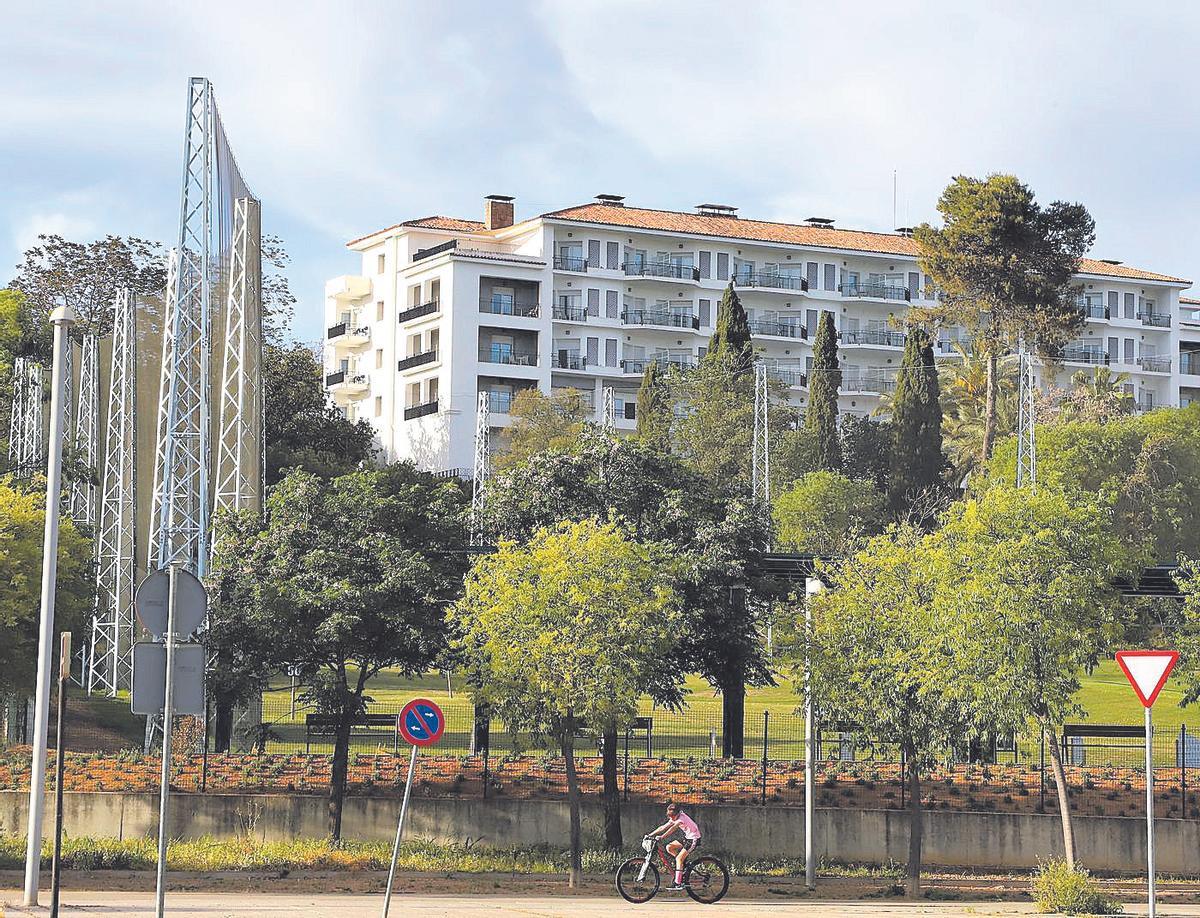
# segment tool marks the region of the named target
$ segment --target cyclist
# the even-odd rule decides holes
[[[650,832],[647,837],[665,839],[677,832],[682,832],[684,839],[671,841],[666,848],[667,852],[675,858],[676,867],[673,886],[667,887],[668,891],[679,891],[683,889],[683,874],[685,862],[690,853],[700,845],[702,836],[701,830],[695,821],[682,811],[677,803],[670,801],[666,808],[667,822]]]

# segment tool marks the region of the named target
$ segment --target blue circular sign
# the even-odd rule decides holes
[[[445,728],[445,720],[443,712],[437,704],[427,699],[414,699],[404,706],[397,719],[397,729],[405,740],[415,746],[428,746],[437,742],[441,737]]]

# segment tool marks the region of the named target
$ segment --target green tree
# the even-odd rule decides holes
[[[886,522],[884,497],[870,481],[850,479],[838,472],[816,471],[804,475],[788,491],[776,498],[773,510],[777,545],[802,553],[828,557],[839,556],[850,553],[862,538],[877,534]]]
[[[210,612],[210,625],[223,649],[241,644],[244,653],[267,655],[251,661],[272,672],[289,665],[298,671],[305,698],[319,712],[336,717],[329,800],[330,836],[340,838],[351,727],[367,705],[366,683],[386,667],[411,678],[423,674],[446,649],[445,609],[459,597],[465,565],[468,497],[461,483],[418,471],[410,464],[397,464],[382,470],[363,470],[329,480],[294,469],[267,496],[265,520],[255,533],[227,527],[215,547],[211,576],[219,602]],[[252,647],[246,641],[250,634],[258,636]]]
[[[570,888],[579,887],[582,870],[580,794],[574,751],[576,732],[585,724],[628,722],[635,715],[638,698],[654,678],[659,662],[673,648],[679,601],[671,585],[668,557],[661,549],[629,540],[616,525],[587,520],[537,531],[526,545],[502,542],[495,553],[479,558],[468,576],[464,594],[451,613],[451,622],[461,635],[460,647],[475,672],[481,695],[507,721],[539,725],[558,741],[565,763],[570,813]]]
[[[852,477],[871,481],[882,494],[888,492],[894,438],[891,421],[848,415],[841,419],[841,446],[843,458],[843,468],[846,474]]]
[[[728,366],[736,376],[740,377],[751,370],[754,360],[754,352],[747,315],[731,279],[718,305],[714,331],[709,341],[705,357],[710,362],[717,362]]]
[[[349,473],[375,456],[374,430],[367,421],[351,422],[328,402],[324,387],[322,364],[307,344],[293,343],[288,345],[265,345],[263,355],[264,404],[264,428],[266,443],[265,484],[273,485],[282,479],[290,469],[300,468],[326,478]]]
[[[636,409],[637,437],[648,446],[654,449],[665,452],[670,450],[671,431],[670,392],[662,365],[656,360],[650,360],[646,364],[637,396]]]
[[[834,327],[833,313],[822,311],[813,346],[813,364],[809,377],[809,394],[805,424],[815,437],[814,447],[817,467],[830,471],[841,471],[842,457],[838,425],[838,390],[841,384],[841,372],[838,361],[837,333]]]
[[[31,694],[35,685],[39,629],[42,550],[45,520],[44,495],[15,489],[9,477],[0,477],[0,694]],[[94,599],[91,542],[77,531],[68,518],[60,521],[55,609],[55,630],[73,632],[77,646],[81,643]]]
[[[1071,285],[1081,259],[1095,239],[1094,221],[1082,205],[1056,201],[1043,208],[1036,201],[1032,190],[1010,175],[992,175],[982,180],[959,175],[944,189],[937,206],[945,224],[939,229],[924,223],[914,230],[922,270],[931,276],[943,297],[936,305],[912,309],[911,316],[916,321],[965,326],[987,356],[987,379],[982,456],[985,461],[991,456],[996,425],[997,366],[1000,357],[1014,349],[1021,338],[1034,351],[1052,357],[1083,327],[1084,319],[1076,304],[1076,288]]]
[[[941,489],[944,461],[942,450],[942,413],[937,369],[929,336],[923,329],[914,326],[908,334],[891,408],[894,443],[891,455],[891,472],[889,480],[889,503],[894,513],[901,513],[923,494]]]
[[[513,397],[510,411],[511,423],[505,433],[505,448],[493,459],[496,469],[507,468],[522,462],[531,456],[549,450],[569,451],[574,449],[593,415],[593,410],[580,390],[569,388],[549,396],[534,387],[518,391]]]
[[[949,454],[956,480],[961,481],[982,463],[987,410],[989,358],[973,343],[968,347],[954,343],[957,359],[942,361],[939,365],[940,388],[943,411],[943,443]],[[1017,415],[1017,364],[1014,356],[1000,358],[996,367],[994,399],[996,418],[993,430],[996,437],[1007,436],[1015,431]]]
[[[1134,395],[1126,389],[1130,382],[1130,375],[1126,373],[1114,373],[1108,366],[1098,366],[1090,373],[1081,369],[1071,376],[1071,388],[1049,406],[1039,405],[1038,416],[1039,423],[1049,420],[1076,420],[1102,423],[1133,414],[1135,409]]]

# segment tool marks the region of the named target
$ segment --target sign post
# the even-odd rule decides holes
[[[390,900],[413,778],[417,752],[420,747],[434,744],[441,738],[445,728],[445,717],[438,704],[426,699],[414,699],[405,705],[397,719],[397,730],[404,739],[412,745],[408,772],[386,886],[382,914],[383,918],[387,918],[390,906]]]
[[[1141,650],[1137,651],[1120,651],[1116,653],[1116,661],[1128,679],[1145,711],[1146,796],[1147,824],[1148,910],[1149,918],[1156,918],[1156,895],[1154,853],[1154,804],[1152,738],[1153,734],[1152,707],[1179,657],[1178,651]]]
[[[804,699],[805,761],[805,866],[806,889],[816,890],[816,860],[814,849],[815,794],[815,734],[810,652],[808,645],[812,637],[812,615],[811,604],[814,597],[824,590],[824,584],[819,578],[806,578],[805,620]],[[901,781],[903,787],[903,775]]]

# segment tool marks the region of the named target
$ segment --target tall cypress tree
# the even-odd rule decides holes
[[[668,452],[670,444],[670,415],[669,394],[664,376],[664,371],[659,361],[651,360],[646,365],[638,392],[636,408],[637,436],[644,444],[660,452]]]
[[[842,456],[838,425],[838,392],[842,376],[838,362],[837,336],[832,313],[823,310],[818,326],[813,346],[814,352],[812,371],[809,375],[809,395],[806,413],[806,426],[814,435],[815,460],[818,468],[831,471],[841,471]]]
[[[901,512],[922,492],[941,485],[943,463],[941,424],[942,420],[939,381],[930,337],[924,329],[914,327],[908,335],[892,405],[893,445],[889,486],[889,498],[893,512]]]
[[[747,316],[731,280],[719,302],[714,331],[710,339],[705,360],[725,363],[738,375],[751,369],[754,359],[750,328]]]

